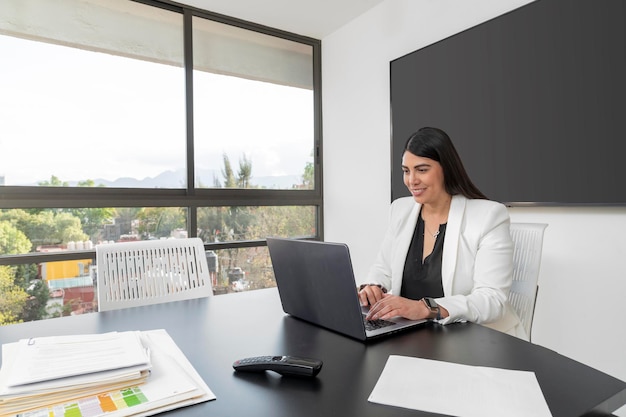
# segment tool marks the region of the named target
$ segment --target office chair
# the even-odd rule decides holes
[[[532,325],[538,290],[538,277],[540,268],[544,233],[547,224],[539,223],[511,223],[510,228],[511,235],[514,242],[513,265],[513,282],[509,296],[509,301],[519,317],[530,342]]]
[[[160,240],[104,244],[96,246],[97,279],[96,280],[99,311],[104,311],[188,299],[213,296],[212,284],[207,263],[206,254],[202,240],[198,238]]]

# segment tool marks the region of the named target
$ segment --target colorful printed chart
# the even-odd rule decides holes
[[[113,392],[86,398],[73,402],[18,415],[17,417],[94,417],[136,406],[149,401],[139,387],[135,387]]]

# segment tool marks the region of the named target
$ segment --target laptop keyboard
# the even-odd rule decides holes
[[[365,326],[366,330],[369,331],[375,330],[395,324],[394,322],[389,321],[381,319],[371,320],[369,320],[365,319],[366,315],[363,315],[363,319]]]

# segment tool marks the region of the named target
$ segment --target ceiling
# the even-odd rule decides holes
[[[321,39],[333,32],[370,9],[386,0],[178,0],[177,3],[183,4],[274,28],[317,39]]]

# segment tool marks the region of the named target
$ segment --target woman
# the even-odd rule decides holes
[[[383,319],[400,316],[410,319],[432,318],[443,324],[462,321],[479,323],[522,338],[527,338],[517,316],[507,301],[512,281],[512,267],[513,245],[509,229],[510,220],[505,206],[487,199],[470,180],[448,135],[440,129],[425,127],[413,134],[406,143],[402,157],[403,181],[413,196],[395,200],[391,206],[390,224],[377,258],[368,275],[367,283],[359,287],[359,297],[362,304],[371,306],[367,319]]]

